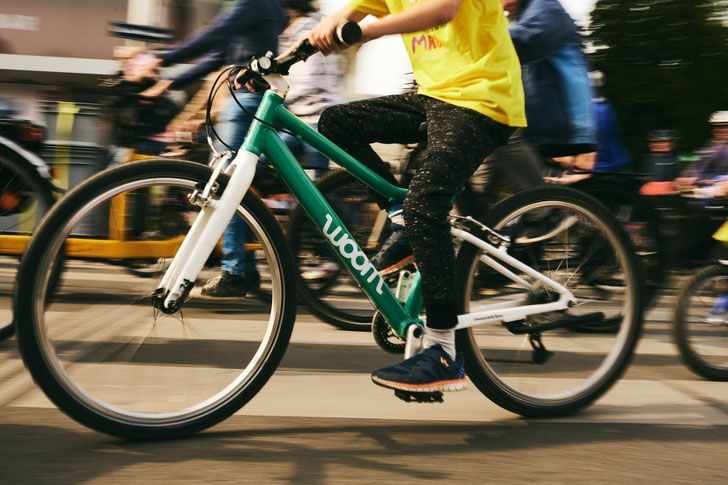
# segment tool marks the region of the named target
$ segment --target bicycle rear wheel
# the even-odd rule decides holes
[[[20,248],[31,234],[43,215],[48,211],[54,201],[49,187],[31,163],[5,150],[0,150],[0,306],[0,339],[8,337],[14,332],[12,310],[12,297],[19,260]]]
[[[291,217],[287,232],[287,239],[295,258],[298,275],[299,295],[311,312],[326,322],[346,330],[369,331],[375,310],[368,299],[364,298],[357,284],[339,261],[336,255],[301,207],[297,207]],[[366,186],[344,170],[338,170],[325,175],[316,185],[324,197],[343,221],[361,248],[370,258],[378,249],[379,238],[373,244],[369,239],[379,210]]]
[[[697,374],[711,380],[728,381],[728,265],[718,264],[703,269],[686,281],[678,297],[673,314],[673,336],[685,364]]]
[[[468,375],[479,389],[497,404],[517,414],[534,417],[558,416],[575,412],[601,396],[621,376],[629,362],[640,333],[641,324],[640,289],[637,263],[627,237],[619,224],[599,202],[580,192],[566,188],[540,187],[518,193],[499,203],[487,214],[486,225],[512,238],[509,254],[565,287],[577,298],[577,304],[565,311],[535,315],[518,322],[498,322],[458,331],[458,346],[465,355]],[[528,291],[496,273],[483,262],[481,249],[465,243],[458,256],[458,278],[463,313],[478,311],[491,304],[507,305],[556,301],[557,295],[537,283]],[[588,322],[593,325],[618,321],[616,332],[582,334],[569,331],[571,326]],[[538,330],[539,326],[552,324],[558,328]],[[521,274],[528,282],[533,283],[529,276]]]
[[[208,166],[172,160],[149,160],[120,165],[96,175],[73,189],[52,209],[31,240],[19,272],[16,304],[18,340],[24,361],[39,386],[56,405],[74,419],[98,431],[134,439],[157,439],[181,436],[212,426],[238,410],[258,392],[276,368],[289,341],[295,317],[295,278],[292,259],[280,227],[260,200],[249,192],[236,211],[258,241],[259,269],[270,276],[271,299],[267,302],[253,298],[231,301],[201,299],[194,289],[180,312],[168,316],[153,307],[151,296],[159,282],[157,278],[139,277],[127,273],[123,267],[105,264],[107,254],[99,254],[100,259],[75,259],[79,251],[94,243],[100,252],[120,250],[134,253],[134,242],[148,246],[150,241],[106,241],[74,236],[74,228],[108,218],[111,233],[116,222],[127,218],[114,212],[114,202],[143,189],[152,200],[172,190],[190,193],[207,182],[211,172]],[[67,255],[60,285],[49,299],[45,290],[57,256],[63,250]],[[198,208],[189,204],[186,214],[193,219]],[[229,179],[223,176],[218,180],[222,191]],[[197,285],[210,276],[201,273]],[[170,256],[160,249],[159,258]]]

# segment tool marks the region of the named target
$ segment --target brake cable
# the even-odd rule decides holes
[[[218,134],[214,128],[211,118],[211,111],[214,99],[218,91],[223,86],[222,82],[218,87],[218,83],[222,77],[224,75],[230,71],[234,70],[238,66],[230,66],[222,71],[215,80],[208,96],[205,120],[207,140],[209,145],[213,152],[217,154],[217,150],[214,148],[212,134],[224,146],[233,153],[237,153],[237,150],[228,145]]]
[[[229,90],[232,97],[238,106],[247,114],[252,118],[257,121],[270,127],[277,131],[282,131],[291,135],[295,137],[296,135],[290,131],[283,128],[270,123],[264,121],[259,118],[253,113],[247,110],[240,102],[237,97],[236,91],[234,86],[235,82],[233,76],[229,76],[227,81]],[[242,68],[236,66],[235,78]]]
[[[232,147],[225,142],[216,131],[212,122],[211,113],[213,102],[224,82],[227,82],[229,91],[232,98],[239,107],[243,111],[252,118],[272,128],[277,131],[282,131],[295,137],[295,134],[285,129],[262,120],[245,108],[239,100],[234,87],[236,77],[242,68],[239,66],[230,66],[222,71],[215,80],[209,94],[207,103],[205,120],[206,128],[207,141],[214,153],[217,153],[213,144],[213,137],[233,153],[237,153],[237,150]],[[227,74],[227,81],[220,82],[221,78]]]

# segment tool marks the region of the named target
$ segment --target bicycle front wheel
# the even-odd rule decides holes
[[[235,214],[246,224],[254,238],[249,249],[256,252],[260,272],[267,274],[271,297],[267,302],[251,296],[209,300],[193,289],[182,310],[169,316],[154,308],[151,297],[160,279],[131,275],[118,264],[119,258],[172,257],[182,238],[150,241],[141,234],[128,233],[134,227],[143,232],[152,230],[161,217],[195,219],[197,206],[177,204],[175,209],[158,213],[158,207],[170,208],[169,196],[178,201],[206,183],[212,171],[208,166],[173,160],[147,160],[117,166],[94,176],[70,191],[50,212],[30,242],[20,268],[15,303],[19,344],[24,360],[36,382],[58,407],[81,423],[104,433],[136,439],[156,439],[177,437],[209,427],[231,415],[254,396],[277,367],[289,341],[295,317],[295,280],[292,260],[279,225],[260,200],[248,192]],[[67,254],[58,288],[47,298],[47,289],[59,252]],[[102,227],[121,239],[77,235],[78,228]],[[216,273],[204,269],[196,283],[198,288]],[[144,196],[143,212],[132,201]],[[223,176],[218,180],[222,191],[229,179]]]
[[[638,264],[628,239],[620,225],[599,202],[580,192],[568,188],[540,187],[517,193],[493,207],[487,215],[487,226],[511,238],[510,255],[563,286],[575,296],[576,304],[565,311],[537,314],[517,322],[499,322],[458,331],[458,346],[465,354],[468,375],[479,389],[498,405],[523,416],[542,417],[565,415],[579,410],[601,396],[623,373],[631,357],[640,333],[641,315]],[[486,266],[481,249],[465,243],[458,256],[458,275],[463,313],[521,305],[552,302],[558,298],[554,291],[524,274],[518,274],[532,285],[527,290]],[[582,333],[572,332],[569,327],[587,324],[596,329],[602,325],[614,331]]]
[[[14,332],[12,310],[12,297],[21,249],[42,217],[49,209],[53,203],[53,198],[49,187],[41,177],[31,163],[6,150],[0,150],[0,291],[2,295],[2,304],[0,312],[0,339],[8,337]]]
[[[703,269],[686,281],[678,297],[673,315],[673,336],[686,365],[699,375],[712,380],[728,381],[728,265],[718,264]]]

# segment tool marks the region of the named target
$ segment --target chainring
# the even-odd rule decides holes
[[[396,354],[403,354],[405,350],[405,346],[406,342],[395,335],[391,328],[379,311],[375,313],[372,323],[372,333],[375,341],[380,348],[386,352]]]

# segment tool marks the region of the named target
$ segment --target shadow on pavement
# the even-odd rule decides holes
[[[234,416],[217,427],[184,440],[157,442],[130,442],[95,433],[69,420],[57,410],[3,407],[0,422],[1,445],[0,468],[4,483],[79,483],[156,482],[171,483],[230,482],[243,483],[420,483],[424,481],[478,483],[562,482],[589,479],[590,483],[650,481],[704,483],[721,483],[726,474],[725,447],[728,440],[728,426],[698,427],[636,424],[584,424],[519,420],[482,424],[312,418]]]

